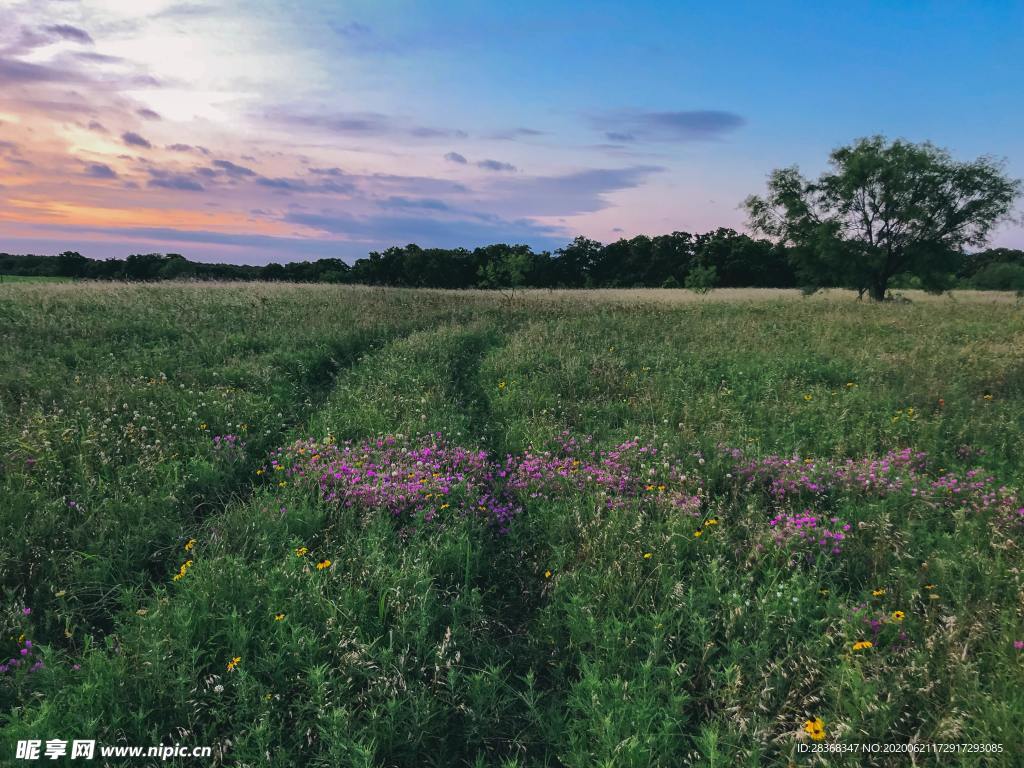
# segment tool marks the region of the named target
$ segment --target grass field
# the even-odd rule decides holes
[[[2,761],[20,739],[97,739],[104,744],[213,746],[216,764],[247,766],[558,766],[1019,765],[1024,751],[1024,499],[1024,312],[1010,295],[981,294],[875,306],[841,293],[802,299],[794,292],[527,292],[515,295],[264,284],[160,285],[0,285],[0,516]],[[999,744],[1002,751],[946,755],[823,751],[865,745]]]

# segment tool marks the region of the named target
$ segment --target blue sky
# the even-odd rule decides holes
[[[452,246],[514,241],[554,249],[580,233],[605,241],[632,235],[744,226],[743,197],[761,191],[771,169],[795,163],[810,175],[822,170],[830,148],[873,133],[940,144],[964,160],[984,154],[1005,158],[1010,175],[1024,178],[1024,66],[1017,51],[1024,24],[1024,3],[756,3],[464,2],[171,2],[167,0],[34,0],[0,5],[0,250],[48,252],[72,248],[91,256],[123,256],[130,252],[177,251],[196,259],[256,263],[335,256],[351,259],[393,244]],[[1011,223],[998,230],[994,243],[1024,248],[1024,229]]]

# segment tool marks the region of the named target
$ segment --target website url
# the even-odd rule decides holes
[[[212,747],[207,746],[159,745],[154,746],[98,745],[95,740],[86,740],[41,739],[17,741],[16,759],[23,760],[56,759],[60,758],[93,760],[98,752],[100,757],[109,758],[157,758],[165,761],[174,758],[209,758],[212,754]]]

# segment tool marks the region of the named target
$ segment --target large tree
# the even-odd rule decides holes
[[[868,293],[874,300],[884,299],[891,278],[903,274],[915,275],[927,290],[945,289],[965,247],[985,244],[994,226],[1009,216],[1021,183],[1006,176],[1001,165],[986,156],[971,162],[956,162],[947,151],[928,143],[917,144],[875,136],[832,151],[829,169],[815,181],[806,180],[795,166],[772,172],[765,197],[752,196],[745,202],[752,228],[789,245],[794,270],[806,286],[840,285]]]

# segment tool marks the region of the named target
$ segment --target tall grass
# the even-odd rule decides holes
[[[1008,495],[1024,483],[1024,315],[1009,302],[941,301],[876,307],[842,297],[660,303],[643,296],[527,293],[510,302],[484,294],[259,284],[227,286],[14,285],[0,292],[0,573],[5,591],[3,640],[13,658],[30,638],[36,672],[21,664],[0,675],[4,753],[23,738],[96,738],[106,743],[212,745],[224,765],[898,765],[907,755],[799,752],[801,746],[865,743],[998,742],[1003,752],[958,754],[962,765],[1016,765],[1024,722],[1020,530],[997,504],[963,503],[947,487],[976,466]],[[415,511],[330,497],[315,469],[337,447],[390,436],[399,447],[437,439],[486,459],[489,482],[518,509],[500,533],[464,477],[402,466],[426,484]],[[887,490],[840,484],[779,498],[744,469],[771,456],[793,457],[811,473],[909,448],[926,456],[913,480]],[[778,535],[778,515],[809,515],[850,530],[838,555]],[[527,459],[551,473],[527,488],[509,478]],[[357,474],[374,458],[361,447],[344,465]],[[819,718],[825,738],[813,742],[805,723]]]

